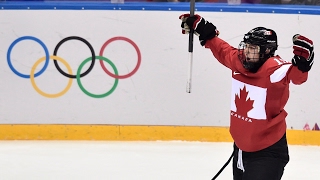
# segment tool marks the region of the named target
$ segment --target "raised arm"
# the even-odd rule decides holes
[[[219,34],[219,32],[216,27],[212,23],[205,20],[204,18],[197,14],[191,17],[190,16],[189,14],[183,14],[178,18],[182,21],[181,25],[182,31],[183,34],[187,34],[190,32],[190,28],[194,29],[197,36],[199,36],[199,40],[201,45],[207,47],[205,48],[210,48],[213,54],[218,61],[227,67],[231,68],[231,56],[235,55],[238,52],[237,49],[229,45],[228,43],[217,37]]]
[[[297,84],[301,84],[307,80],[308,72],[311,68],[313,64],[314,60],[314,50],[313,41],[301,35],[297,34],[293,36],[293,50],[294,56],[292,59],[292,63],[293,67],[292,68],[289,72],[288,76],[292,83]]]

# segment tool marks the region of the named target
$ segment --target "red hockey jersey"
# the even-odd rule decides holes
[[[248,152],[252,152],[260,150],[272,145],[279,140],[284,134],[286,130],[286,124],[285,120],[287,113],[284,109],[285,106],[289,97],[289,86],[290,82],[297,84],[301,84],[307,80],[308,74],[307,72],[304,73],[298,69],[289,62],[284,60],[277,56],[269,58],[260,68],[256,73],[252,73],[246,70],[238,58],[238,50],[219,38],[216,37],[206,42],[205,47],[211,49],[214,56],[220,63],[232,70],[232,88],[231,99],[230,122],[230,132],[237,146],[242,150]]]

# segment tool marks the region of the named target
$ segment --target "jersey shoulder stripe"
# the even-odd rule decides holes
[[[275,83],[281,81],[286,75],[288,71],[292,64],[284,64],[281,66],[273,72],[270,76],[270,81],[271,83]]]

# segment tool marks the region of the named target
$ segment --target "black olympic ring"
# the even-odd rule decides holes
[[[83,77],[89,73],[90,73],[94,66],[95,62],[95,53],[93,48],[90,43],[86,40],[80,37],[76,36],[69,36],[71,37],[67,37],[61,40],[56,46],[53,53],[54,56],[57,56],[57,52],[60,46],[65,42],[69,40],[77,40],[81,41],[86,44],[89,48],[91,52],[92,56],[91,64],[90,66],[84,73],[80,74],[80,77]],[[67,73],[64,72],[59,66],[57,60],[54,59],[54,62],[55,66],[60,73],[67,77],[72,78],[76,78],[76,75],[71,75]]]

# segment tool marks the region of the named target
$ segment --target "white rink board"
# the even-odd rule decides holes
[[[188,65],[188,35],[181,35],[179,15],[184,12],[172,11],[118,11],[88,10],[84,11],[70,10],[57,10],[53,11],[39,10],[12,10],[8,11],[0,11],[0,42],[0,90],[1,94],[0,103],[0,124],[112,124],[135,125],[173,125],[208,126],[229,126],[230,97],[231,91],[231,72],[216,61],[209,50],[201,47],[196,37],[194,42],[192,94],[186,93],[186,88]],[[73,79],[71,87],[65,94],[57,98],[48,98],[41,95],[32,87],[30,79],[18,77],[8,66],[7,53],[10,44],[18,38],[25,36],[33,36],[40,39],[47,47],[51,56],[59,41],[69,36],[78,36],[87,40],[92,46],[96,55],[99,55],[100,48],[108,39],[118,36],[122,36],[130,39],[136,43],[141,53],[141,64],[137,72],[129,78],[119,79],[119,83],[114,92],[103,98],[92,98],[83,93],[77,84],[77,80]],[[303,34],[315,42],[315,63],[310,73],[308,82],[301,86],[291,86],[291,96],[285,109],[290,113],[287,119],[288,128],[302,129],[305,123],[312,125],[319,122],[317,114],[320,97],[319,74],[319,65],[317,56],[320,52],[320,48],[317,44],[320,40],[318,33],[320,28],[320,16],[312,15],[281,14],[238,13],[216,12],[196,12],[217,26],[221,33],[220,37],[237,47],[242,38],[244,33],[257,26],[263,26],[274,29],[278,33],[279,49],[277,53],[289,61],[292,57],[292,36],[297,33]],[[11,61],[16,70],[24,74],[30,75],[31,68],[37,60],[45,55],[40,45],[32,41],[26,40],[18,43],[13,49],[11,55]],[[108,45],[103,55],[114,63],[118,70],[120,75],[128,74],[133,70],[137,62],[137,55],[133,47],[123,41],[115,41]],[[69,41],[59,47],[58,56],[66,60],[71,67],[74,74],[82,62],[91,55],[88,47],[80,41]],[[38,87],[46,93],[56,93],[61,91],[67,86],[68,78],[60,75],[51,59],[48,68],[34,80]],[[105,74],[97,60],[93,69],[87,76],[81,79],[84,88],[90,92],[99,94],[110,91],[115,79]],[[43,63],[37,67],[36,73],[43,67]],[[89,63],[83,67],[83,72],[88,69]],[[59,63],[61,68],[67,71],[63,64]],[[106,65],[112,71],[111,67]]]

